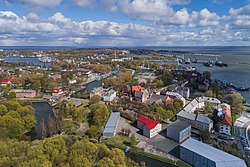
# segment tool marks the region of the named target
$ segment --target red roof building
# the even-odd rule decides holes
[[[151,138],[158,135],[158,134],[161,130],[161,124],[158,122],[147,117],[143,116],[139,116],[137,119],[137,127],[143,131],[143,135],[147,136],[147,137]]]
[[[222,123],[227,125],[232,126],[232,120],[230,107],[231,106],[227,105],[225,110],[226,112],[224,118],[221,122]]]
[[[132,94],[135,95],[135,92],[141,92],[145,90],[144,87],[140,86],[132,86]]]
[[[11,80],[16,77],[9,77],[9,78],[2,80],[1,85],[2,86],[10,85],[11,84]]]

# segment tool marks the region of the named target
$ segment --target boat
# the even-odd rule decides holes
[[[214,65],[213,61],[209,61],[211,60],[208,61],[203,63],[204,65],[204,66],[208,67],[212,67]]]
[[[239,87],[234,88],[238,91],[249,91],[250,88],[248,87],[242,86],[240,87]]]
[[[191,62],[189,58],[186,60],[185,59],[185,64],[190,64]]]

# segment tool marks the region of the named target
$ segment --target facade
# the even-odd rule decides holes
[[[116,97],[116,91],[115,91],[112,89],[110,90],[103,94],[105,95],[102,96],[103,100],[104,101],[109,102],[113,101]]]
[[[242,116],[237,119],[236,120],[233,126],[234,134],[235,136],[239,137],[246,138],[248,142],[248,145],[250,145],[249,138],[250,140],[250,115],[246,116]]]
[[[137,101],[144,102],[148,99],[149,95],[149,92],[146,90],[142,91],[136,91],[135,94],[135,100]]]
[[[177,115],[177,119],[178,119],[187,123],[188,124],[190,124],[193,128],[205,130],[211,131],[211,130],[213,127],[213,121],[206,116],[201,114],[197,114],[186,112],[183,110],[181,110]]]
[[[227,153],[196,140],[192,138],[189,138],[184,142],[180,145],[179,156],[180,159],[191,165],[195,167],[247,167],[245,161],[239,158]]]
[[[16,94],[16,98],[32,98],[36,97],[36,91],[34,90],[28,90],[14,89],[15,90],[11,90],[10,92],[14,92]]]
[[[180,143],[182,142],[191,136],[191,125],[179,120],[178,120],[173,123],[169,124],[167,127],[166,135],[167,137],[172,139]]]
[[[149,138],[151,138],[157,136],[160,131],[161,131],[162,127],[162,125],[158,122],[147,117],[143,116],[139,116],[137,119],[137,127],[143,131],[143,135]]]
[[[105,126],[103,133],[103,137],[109,138],[114,137],[115,137],[116,133],[120,118],[120,113],[118,112],[112,112]]]
[[[230,105],[229,105],[225,103],[222,104],[220,109],[218,109],[218,116],[220,117],[221,121],[219,123],[219,132],[221,133],[225,133],[229,135],[231,135],[231,131],[232,121],[231,112]]]

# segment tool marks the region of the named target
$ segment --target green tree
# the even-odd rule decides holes
[[[93,95],[90,99],[89,104],[91,105],[92,104],[99,103],[101,99],[102,98],[98,95]]]
[[[243,104],[244,99],[243,98],[240,93],[235,93],[237,92],[227,95],[227,97],[226,97],[229,102],[231,106],[232,112],[238,114],[243,112],[241,111],[245,111],[246,109],[244,105]]]
[[[44,119],[43,118],[40,122],[40,130],[42,139],[45,139],[47,136],[47,129],[46,128]]]
[[[26,115],[22,118],[25,124],[24,125],[26,130],[31,130],[35,125],[36,121],[34,116],[30,115]]]
[[[8,111],[6,106],[1,104],[0,107],[0,116],[1,116],[5,115]]]
[[[40,80],[36,80],[33,87],[37,92],[41,87],[41,83]]]

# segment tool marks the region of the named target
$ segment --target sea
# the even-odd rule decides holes
[[[178,56],[184,56],[186,60],[187,58],[193,59],[208,61],[208,60],[215,61],[216,58],[224,63],[228,64],[228,67],[219,67],[215,66],[211,67],[206,67],[202,64],[194,63],[190,64],[190,66],[197,67],[198,71],[202,72],[204,71],[208,71],[212,74],[212,78],[220,80],[227,83],[232,83],[239,88],[241,86],[250,87],[250,46],[207,46],[197,47],[191,46],[189,47],[127,47],[127,49],[140,49],[163,50],[168,50],[169,54],[173,54],[177,51],[182,51],[185,53],[178,53]],[[72,47],[56,46],[57,47],[49,46],[23,46],[19,47],[0,47],[0,49],[9,50],[40,50],[73,49],[77,49],[76,47]],[[245,98],[246,102],[250,103],[250,91],[248,92],[241,92],[242,96]],[[193,52],[191,54],[185,52]]]

